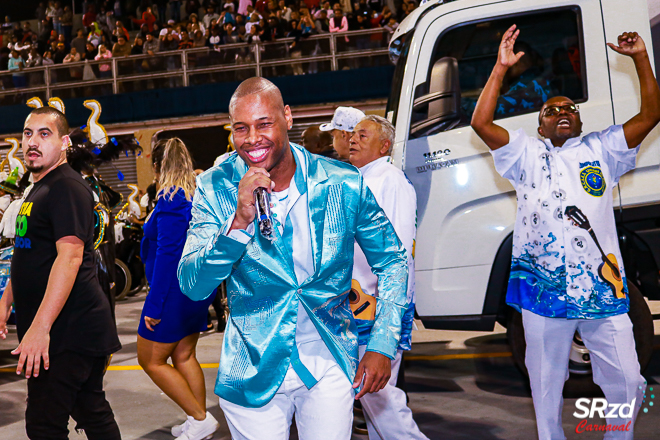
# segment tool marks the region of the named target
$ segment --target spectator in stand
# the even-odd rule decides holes
[[[178,22],[181,20],[181,16],[180,12],[181,8],[181,1],[179,0],[169,0],[170,14],[170,18],[176,22]]]
[[[236,22],[236,17],[233,11],[234,9],[233,5],[232,4],[228,4],[226,5],[225,5],[224,9],[218,20],[220,24],[230,23],[235,24]]]
[[[327,17],[326,9],[319,10],[319,12],[317,17],[315,21],[316,28],[316,32],[320,34],[326,33],[330,33],[329,21]]]
[[[160,52],[161,51],[168,51],[177,50],[179,45],[179,39],[175,37],[172,33],[167,33],[163,40],[161,40]]]
[[[15,88],[26,88],[26,82],[25,75],[22,71],[26,66],[23,59],[17,50],[13,49],[11,52],[11,56],[8,62],[8,70],[12,73],[12,77],[13,83]]]
[[[128,30],[124,27],[123,23],[119,20],[117,20],[115,24],[115,29],[113,33],[113,35],[116,39],[119,35],[123,35],[126,40],[130,39],[129,38],[129,34]]]
[[[127,41],[124,36],[119,36],[117,43],[114,44],[112,50],[112,57],[120,57],[127,56],[131,54],[131,45]]]
[[[261,37],[260,32],[261,34],[262,30],[258,24],[255,24],[255,25],[251,27],[250,32],[247,39],[247,43],[250,44],[255,44],[261,41]]]
[[[90,42],[87,42],[86,44],[84,53],[81,54],[81,59],[87,61],[93,61],[98,53],[98,49]]]
[[[311,14],[308,8],[301,8],[300,11],[301,18],[298,25],[298,28],[301,32],[301,37],[305,38],[311,35],[315,30],[315,24]]]
[[[103,34],[103,33],[96,22],[93,22],[89,33],[87,39],[87,41],[92,43],[96,47],[98,47],[100,43],[101,45]]]
[[[81,61],[81,55],[77,51],[75,47],[72,47],[70,53],[64,57],[63,63],[75,63]],[[77,81],[82,80],[83,74],[83,67],[72,67],[69,69],[70,75],[72,80]]]
[[[142,19],[137,19],[133,18],[132,21],[136,24],[141,26],[146,24],[150,33],[154,31],[154,25],[156,22],[156,18],[152,12],[152,8],[148,6],[142,14]]]
[[[60,18],[60,23],[61,31],[64,35],[67,42],[71,41],[73,22],[73,14],[70,6],[66,5],[63,9],[63,13]]]
[[[201,30],[196,30],[194,34],[193,43],[193,47],[197,48],[206,46],[206,43],[207,39],[204,34]]]
[[[53,61],[52,53],[50,50],[46,50],[43,55],[42,60],[42,64],[43,66],[52,65],[54,64],[54,59]],[[53,78],[51,78],[51,81],[54,82]]]
[[[383,27],[388,33],[388,43],[391,38],[395,30],[398,28],[399,24],[393,16],[389,18],[389,22]]]
[[[255,25],[258,25],[259,21],[259,16],[255,13],[253,13],[249,20],[245,25],[245,29],[248,34],[252,33],[251,32],[251,28]]]
[[[206,28],[209,28],[211,24],[211,21],[215,19],[217,21],[220,17],[215,11],[214,7],[213,6],[209,6],[208,8],[207,6],[207,11],[203,18],[203,23]]]
[[[60,2],[58,1],[54,3],[54,8],[51,12],[50,17],[52,21],[54,29],[60,34],[62,33],[61,22],[61,17],[63,14],[63,10]]]
[[[334,33],[335,32],[345,32],[349,30],[348,18],[344,16],[341,7],[337,4],[335,4],[333,18],[329,20],[329,31]]]
[[[34,33],[31,28],[30,22],[27,21],[23,23],[23,35],[21,39],[21,43],[24,44],[29,44],[32,40]]]
[[[334,11],[331,6],[329,1],[325,1],[322,6],[322,8],[318,10],[315,14],[315,18],[320,18],[322,12],[325,11],[326,14],[326,18],[329,19],[333,17],[334,15]]]
[[[180,50],[189,49],[193,47],[193,42],[190,40],[189,35],[187,31],[181,31],[180,36],[180,40],[178,45],[178,49]]]
[[[266,0],[256,0],[256,2],[254,5],[255,10],[261,15],[265,15],[267,8],[267,4]]]
[[[153,12],[157,11],[158,21],[158,23],[162,24],[166,22],[166,17],[168,0],[155,0],[154,3],[155,7],[155,11]]]
[[[143,24],[140,29],[139,33],[138,34],[142,39],[143,41],[146,40],[146,35],[150,33],[152,33],[148,30],[148,26],[145,24]]]
[[[92,23],[96,22],[97,14],[96,14],[94,5],[92,4],[93,5],[89,5],[87,11],[83,16],[82,22],[84,27],[88,28],[92,26]]]
[[[146,39],[144,43],[142,48],[143,52],[143,54],[154,55],[159,51],[159,41],[154,38],[153,34],[147,34]]]
[[[56,46],[56,50],[53,56],[54,63],[57,64],[61,64],[66,56],[67,54],[66,50],[66,46],[63,42],[58,42]]]
[[[292,11],[286,4],[285,0],[279,0],[278,6],[279,8],[277,13],[280,20],[284,20],[288,23],[291,19],[291,15]]]
[[[103,28],[106,29],[109,34],[112,35],[114,34],[117,26],[116,24],[118,20],[117,19],[112,10],[108,10],[99,20],[99,22],[103,22],[104,24]]]
[[[240,15],[245,16],[248,12],[248,6],[252,6],[253,4],[252,0],[239,0],[239,4],[237,12]],[[281,1],[284,2],[284,0]]]
[[[68,52],[70,48],[70,46],[67,42],[64,35],[59,33],[57,41],[59,43],[57,44],[62,43],[65,45],[65,48],[67,51]]]
[[[71,40],[70,47],[75,47],[77,51],[79,54],[83,54],[85,51],[87,41],[84,36],[84,32],[83,29],[79,29],[78,28],[76,37]]]
[[[45,3],[41,1],[35,11],[35,18],[37,19],[38,25],[38,32],[40,33],[42,32],[43,20],[47,20],[46,9]]]
[[[30,50],[28,57],[26,61],[26,67],[38,67],[42,65],[42,62],[43,58],[39,53],[38,49],[37,48],[33,46]]]
[[[208,40],[208,46],[214,50],[220,50],[220,46],[223,42],[222,38],[220,35],[220,30],[217,26],[211,30],[211,35],[209,39]],[[227,26],[234,27],[230,24],[227,24]]]
[[[100,44],[98,48],[98,54],[95,56],[95,60],[101,60],[108,59],[112,58],[112,53],[108,50],[104,44]],[[112,77],[112,67],[110,63],[100,63],[99,68],[100,78],[107,78]]]
[[[39,41],[40,41],[44,44],[47,44],[46,43],[50,37],[51,33],[53,30],[49,20],[46,19],[41,21],[40,30],[38,37]]]
[[[275,41],[276,39],[285,38],[285,29],[283,23],[286,23],[286,21],[280,20],[275,16],[269,17],[268,25],[269,41]]]
[[[225,32],[224,39],[224,44],[231,44],[238,43],[238,35],[237,31],[234,26],[230,23],[227,23],[224,28]]]
[[[132,44],[130,55],[142,55],[144,52],[144,42],[141,35],[138,34],[135,38],[133,45]]]
[[[196,13],[192,13],[194,14],[190,14],[188,26],[187,26],[189,33],[197,30],[201,30],[203,34],[206,32],[206,28],[203,23],[198,20],[198,17]]]

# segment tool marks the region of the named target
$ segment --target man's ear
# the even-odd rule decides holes
[[[385,140],[382,145],[380,149],[380,152],[382,156],[384,156],[388,155],[392,144],[391,144],[390,140]]]
[[[546,137],[541,126],[539,126],[537,130],[539,135],[544,138]]]
[[[284,114],[287,124],[287,130],[291,130],[293,125],[293,118],[291,110],[289,106],[290,105],[285,105],[284,108]]]
[[[72,143],[70,138],[69,135],[66,135],[62,137],[62,145],[61,150],[64,151],[69,147],[72,146]]]

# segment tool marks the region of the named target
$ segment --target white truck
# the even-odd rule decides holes
[[[516,212],[516,198],[513,186],[496,172],[490,152],[469,125],[474,105],[494,66],[502,33],[514,23],[520,28],[521,49],[532,55],[533,64],[523,74],[508,79],[496,116],[497,123],[508,129],[522,128],[530,135],[536,132],[541,99],[555,95],[568,96],[579,105],[584,134],[625,122],[640,110],[639,84],[632,60],[611,51],[604,43],[616,41],[619,33],[635,30],[643,37],[652,58],[652,39],[646,0],[482,0],[430,1],[421,5],[402,22],[390,41],[390,55],[396,66],[386,115],[397,129],[393,154],[395,163],[403,169],[416,188],[418,201],[418,227],[416,247],[416,270],[417,314],[427,328],[458,330],[493,330],[496,321],[506,326],[515,362],[524,370],[524,342],[520,314],[504,303],[511,259],[512,233]],[[631,312],[640,362],[644,368],[652,355],[653,319],[643,295],[650,299],[660,300],[660,129],[656,128],[642,144],[635,170],[625,175],[614,192],[618,230],[631,296]],[[576,333],[569,370],[590,383],[590,356]]]

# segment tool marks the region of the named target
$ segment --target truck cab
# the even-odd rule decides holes
[[[605,42],[615,42],[622,31],[637,30],[644,40],[653,66],[649,19],[646,1],[580,0],[479,0],[429,1],[421,5],[402,22],[390,41],[390,55],[396,66],[386,115],[396,128],[393,162],[405,172],[418,193],[418,227],[415,253],[417,314],[427,328],[462,330],[492,330],[496,321],[508,326],[514,310],[504,304],[511,258],[511,239],[516,213],[516,194],[511,184],[496,172],[489,150],[469,125],[473,110],[495,63],[502,34],[514,23],[520,30],[516,51],[526,52],[525,63],[507,73],[496,110],[496,123],[511,131],[522,128],[529,136],[537,132],[539,108],[547,98],[559,95],[569,97],[579,105],[584,134],[625,122],[640,110],[640,87],[632,60],[610,50]],[[613,195],[627,277],[648,299],[660,299],[658,265],[660,258],[660,130],[656,127],[642,144],[635,170],[623,176]]]

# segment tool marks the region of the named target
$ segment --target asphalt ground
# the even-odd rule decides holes
[[[414,349],[405,355],[406,385],[414,417],[422,431],[432,440],[532,440],[537,438],[533,407],[528,382],[513,362],[504,329],[498,325],[494,332],[456,332],[421,329],[413,332]],[[171,440],[170,427],[185,420],[185,414],[159,390],[137,364],[136,345],[136,331],[144,298],[143,293],[116,304],[118,328],[123,347],[113,358],[105,379],[105,388],[124,439]],[[24,421],[26,393],[26,379],[15,374],[16,358],[8,354],[17,344],[15,329],[5,341],[0,340],[0,440],[26,440]],[[229,431],[213,391],[223,334],[213,331],[202,334],[198,346],[198,358],[204,370],[206,380],[208,409],[222,424],[213,439],[230,439]],[[655,322],[655,350],[650,364],[644,373],[650,387],[656,387],[656,406],[643,405],[649,412],[640,412],[635,428],[635,440],[660,440],[660,321]],[[568,439],[601,439],[604,434],[596,432],[575,433],[580,420],[573,416],[576,398],[565,398],[563,413],[563,426]],[[87,438],[73,430],[75,423],[70,421],[71,439]],[[660,313],[660,302],[651,304],[653,313]],[[366,440],[368,436],[353,434],[353,440]],[[605,424],[597,417],[588,421],[595,424]],[[291,438],[298,438],[293,428]]]

